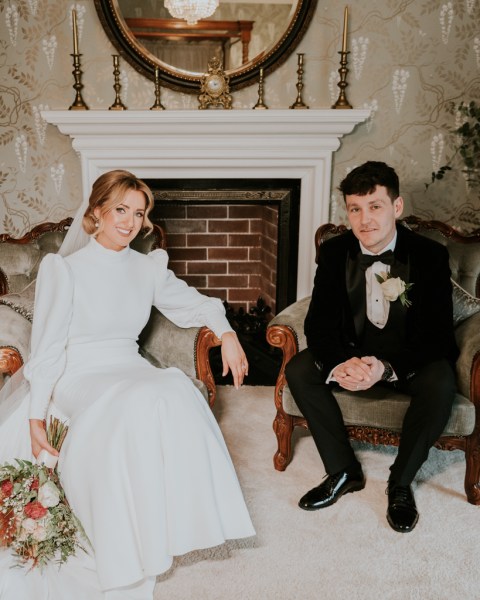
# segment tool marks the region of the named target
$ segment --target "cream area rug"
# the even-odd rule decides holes
[[[363,465],[367,480],[366,489],[345,496],[336,504],[320,511],[306,512],[297,507],[298,499],[310,488],[319,484],[325,472],[309,432],[300,432],[295,436],[293,460],[284,472],[274,471],[272,459],[277,443],[271,426],[275,413],[272,387],[245,387],[238,391],[231,387],[220,386],[218,399],[214,410],[233,459],[257,533],[256,537],[241,541],[230,541],[222,546],[192,553],[176,559],[171,569],[157,580],[154,600],[378,600],[480,600],[480,508],[467,503],[463,489],[465,461],[461,451],[447,452],[431,449],[429,458],[417,476],[414,489],[420,519],[414,531],[404,534],[393,532],[386,520],[387,498],[385,494],[386,481],[396,452],[394,448],[376,447],[355,443],[355,450]]]

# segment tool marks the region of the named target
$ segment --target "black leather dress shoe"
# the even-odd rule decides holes
[[[404,486],[389,483],[387,490],[388,496],[388,503],[387,518],[388,522],[393,529],[398,532],[409,532],[413,530],[417,523],[419,517],[415,502],[414,496],[410,485]]]
[[[365,478],[361,469],[355,472],[342,471],[334,475],[328,475],[323,483],[309,491],[300,500],[298,504],[303,510],[317,510],[334,504],[340,497],[346,493],[357,491],[365,488]]]

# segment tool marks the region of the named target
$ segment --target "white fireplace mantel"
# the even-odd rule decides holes
[[[73,147],[81,156],[83,194],[88,195],[95,179],[105,171],[118,168],[130,170],[142,179],[199,179],[284,178],[301,180],[299,251],[298,260],[297,298],[310,294],[315,267],[314,234],[319,225],[328,221],[331,180],[332,154],[339,148],[341,138],[369,116],[369,110],[257,110],[114,111],[102,110],[72,111],[62,110],[41,112],[44,118],[73,140]]]

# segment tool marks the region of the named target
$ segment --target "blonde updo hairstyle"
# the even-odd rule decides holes
[[[127,193],[132,190],[143,192],[146,203],[143,224],[144,234],[147,235],[153,230],[153,225],[149,219],[148,216],[154,205],[154,199],[151,191],[145,183],[130,172],[123,170],[113,170],[102,175],[94,182],[89,200],[89,205],[84,215],[82,224],[86,233],[95,237],[103,230],[103,216],[123,202]],[[100,217],[97,219],[94,213],[96,209],[100,209]]]

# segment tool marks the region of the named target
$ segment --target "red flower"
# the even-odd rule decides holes
[[[39,519],[43,517],[47,514],[48,510],[38,501],[33,501],[26,505],[24,509],[24,512],[27,517],[34,519]]]
[[[30,487],[30,490],[38,490],[39,488],[39,481],[37,477],[36,479],[34,479]]]
[[[4,497],[8,497],[12,494],[13,488],[13,483],[9,480],[4,480],[0,485],[0,490],[2,494]]]

